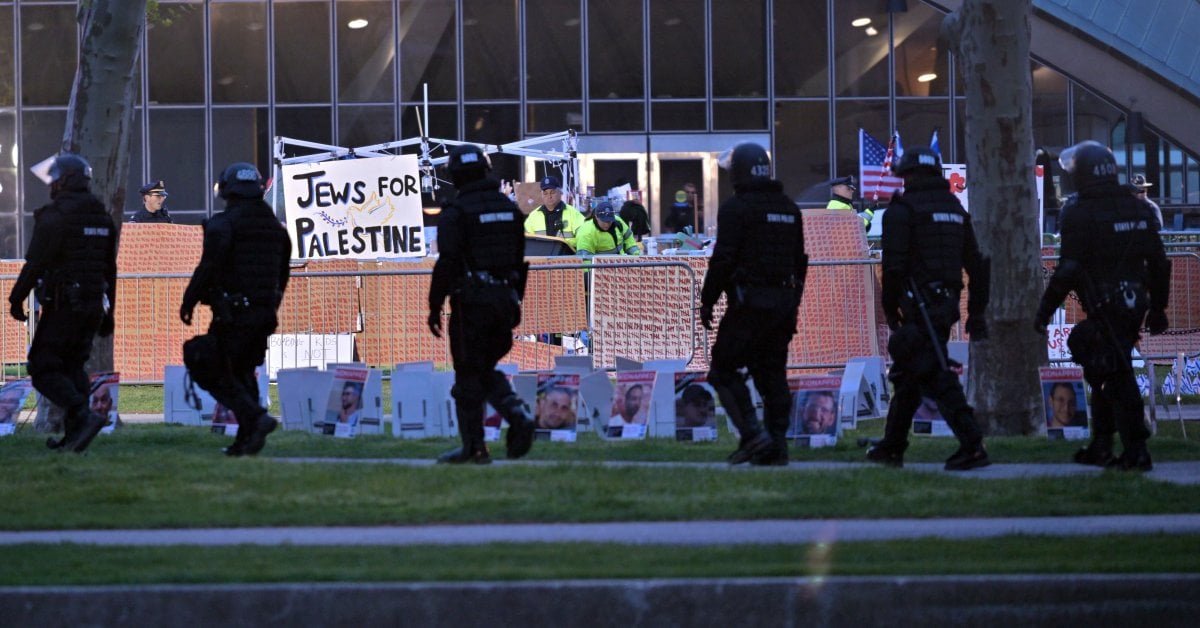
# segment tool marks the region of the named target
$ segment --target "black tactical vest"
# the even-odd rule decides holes
[[[498,184],[495,180],[485,179],[464,185],[454,203],[460,208],[466,246],[465,257],[468,270],[484,270],[501,277],[520,268],[524,261],[523,238],[523,215],[514,203],[498,191]]]
[[[906,185],[904,193],[892,202],[907,206],[910,215],[908,256],[909,264],[908,273],[921,286],[934,282],[940,282],[949,289],[961,289],[967,225],[970,219],[955,196],[949,190],[949,182],[939,176],[911,180]]]
[[[277,308],[282,296],[279,284],[280,266],[290,255],[290,243],[286,231],[279,222],[270,206],[260,199],[246,199],[236,198],[225,211],[213,217],[210,223],[210,229],[215,221],[227,221],[232,234],[232,244],[230,254],[223,265],[219,279],[221,287],[229,294],[241,294],[254,306]]]
[[[79,294],[86,299],[98,301],[107,288],[106,278],[111,272],[109,255],[113,248],[116,232],[112,221],[103,204],[97,197],[86,191],[71,190],[59,192],[54,201],[45,211],[60,211],[65,229],[63,236],[60,258],[53,266],[55,270],[51,282],[62,286],[78,283]]]
[[[739,247],[735,284],[771,286],[790,285],[794,282],[795,256],[805,254],[795,246],[803,227],[801,214],[793,201],[782,192],[782,185],[775,180],[749,181],[739,186],[737,194],[721,205],[720,212],[735,212],[743,246]]]
[[[1062,211],[1062,255],[1077,260],[1096,283],[1114,283],[1131,280],[1144,283],[1149,280],[1146,260],[1156,254],[1158,237],[1156,222],[1148,205],[1131,196],[1126,189],[1116,184],[1081,191]]]

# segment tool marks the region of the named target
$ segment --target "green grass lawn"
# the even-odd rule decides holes
[[[717,443],[607,442],[588,434],[575,443],[536,443],[527,464],[457,467],[330,461],[303,463],[280,458],[429,459],[455,444],[449,439],[403,440],[381,435],[342,439],[292,432],[276,432],[259,458],[227,459],[218,450],[230,439],[193,427],[154,424],[127,426],[110,435],[100,435],[84,457],[50,452],[27,426],[0,441],[8,478],[0,486],[0,530],[275,526],[352,526],[451,523],[641,521],[790,519],[1048,516],[1200,512],[1200,486],[1181,486],[1115,471],[1062,478],[994,480],[875,467],[816,470],[710,467],[608,466],[606,460],[721,462],[734,445],[727,434]],[[0,546],[0,584],[37,584],[508,579],[749,576],[897,573],[1153,572],[1196,571],[1200,536],[1150,536],[1123,538],[1035,538],[814,545],[691,548],[572,544],[495,545],[483,547],[246,547],[226,548],[44,545]],[[993,458],[1001,462],[1066,462],[1079,443],[1029,438],[993,438],[988,441]],[[1163,423],[1151,446],[1157,462],[1200,459],[1200,441],[1182,439],[1177,424]],[[837,448],[793,451],[795,460],[860,461],[863,453],[855,438],[879,434],[881,420],[846,434]],[[922,438],[915,440],[908,461],[939,462],[954,450],[954,440]]]
[[[1082,573],[1194,573],[1200,570],[1200,536],[1147,535],[1061,538],[1014,536],[977,541],[923,539],[895,542],[831,542],[814,544],[685,547],[612,544],[496,544],[460,547],[424,546],[402,547],[98,547],[67,544],[0,546],[0,586],[180,584],[199,583],[507,581],[530,580],[755,577],[788,577]]]

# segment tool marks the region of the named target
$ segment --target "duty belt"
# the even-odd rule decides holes
[[[485,270],[467,271],[467,277],[470,282],[481,284],[499,286],[509,286],[512,281],[508,278],[504,278],[498,277]]]

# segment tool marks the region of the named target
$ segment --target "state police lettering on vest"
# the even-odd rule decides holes
[[[1075,463],[1133,471],[1146,471],[1154,468],[1147,443],[1151,435],[1143,420],[1143,402],[1131,364],[1131,353],[1144,327],[1152,335],[1164,333],[1169,327],[1166,311],[1170,295],[1171,265],[1159,234],[1153,208],[1146,200],[1134,196],[1118,181],[1116,160],[1110,149],[1096,141],[1086,141],[1064,150],[1058,159],[1077,193],[1071,196],[1060,213],[1061,245],[1058,265],[1047,283],[1034,320],[1034,328],[1043,336],[1056,311],[1072,291],[1077,295],[1087,317],[1075,324],[1067,340],[1072,360],[1083,367],[1085,378],[1092,389],[1091,443],[1074,454]],[[1119,456],[1114,454],[1114,436],[1119,434],[1124,449]]]
[[[787,465],[789,460],[787,433],[790,420],[792,397],[786,378],[788,344],[795,333],[798,306],[802,297],[808,262],[805,247],[803,221],[794,202],[783,191],[783,184],[770,178],[771,158],[763,147],[749,142],[739,144],[722,154],[718,164],[730,172],[735,194],[720,205],[717,216],[719,233],[701,291],[700,323],[711,332],[715,307],[723,295],[727,307],[718,329],[707,377],[740,436],[738,447],[726,458],[730,464]],[[763,403],[763,419],[760,423],[743,369],[752,377]]]
[[[116,283],[116,243],[114,223],[104,203],[89,191],[92,167],[79,155],[64,154],[55,157],[44,180],[49,186],[51,202],[35,210],[33,231],[24,264],[9,294],[11,316],[18,321],[27,321],[25,302],[31,292],[35,292],[41,308],[28,354],[28,370],[34,388],[49,401],[65,411],[63,438],[47,440],[46,446],[63,451],[84,452],[109,417],[91,411],[88,401],[90,393],[89,377],[84,368],[90,354],[94,336],[108,337],[113,333]]]

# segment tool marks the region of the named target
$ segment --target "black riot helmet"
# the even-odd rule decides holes
[[[473,144],[463,144],[451,149],[447,166],[453,184],[458,187],[476,180],[483,179],[491,168],[489,159],[482,149]]]
[[[63,154],[55,157],[49,169],[50,184],[52,191],[61,189],[70,190],[83,190],[87,189],[92,173],[92,168],[86,160],[76,154]]]
[[[1064,171],[1070,176],[1074,188],[1078,190],[1104,183],[1116,184],[1118,181],[1116,160],[1111,150],[1098,142],[1093,140],[1088,140],[1068,148],[1060,154],[1059,161]]]
[[[893,166],[893,173],[898,176],[905,177],[920,174],[930,174],[942,177],[942,163],[937,153],[926,147],[916,146],[906,149],[900,158]]]
[[[254,165],[244,162],[236,162],[226,167],[221,174],[217,184],[217,193],[220,198],[228,200],[232,197],[237,197],[253,199],[261,199],[265,192],[263,179]]]
[[[765,180],[770,178],[770,158],[766,150],[761,146],[752,142],[744,142],[738,144],[722,153],[718,162],[720,167],[731,172],[733,185],[739,185],[756,179]]]

